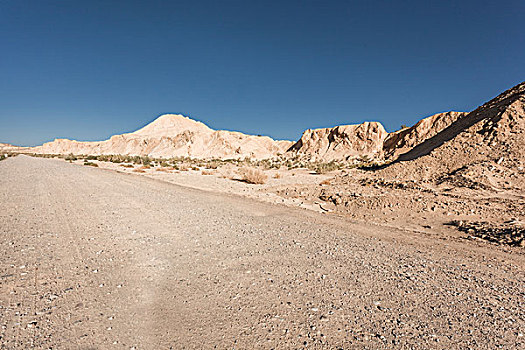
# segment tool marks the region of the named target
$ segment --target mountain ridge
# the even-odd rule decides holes
[[[114,135],[103,141],[79,141],[62,138],[29,149],[37,153],[68,154],[88,154],[97,155],[106,154],[145,155],[157,157],[167,157],[184,156],[195,158],[247,158],[261,159],[281,156],[294,157],[312,161],[344,161],[359,158],[371,160],[410,160],[426,154],[439,145],[432,145],[446,140],[439,141],[447,134],[448,140],[457,136],[465,127],[470,126],[486,117],[476,115],[490,111],[496,113],[502,108],[501,101],[514,98],[525,90],[525,81],[504,92],[471,112],[459,112],[453,111],[438,113],[422,119],[410,127],[388,133],[380,122],[368,121],[358,124],[340,125],[329,128],[306,129],[298,141],[275,140],[267,136],[248,135],[238,131],[218,130],[212,129],[204,123],[179,114],[163,114],[148,124],[132,132]],[[455,128],[459,130],[456,134],[450,132]]]
[[[284,153],[293,142],[284,140],[274,140],[267,136],[246,135],[240,132],[223,130],[213,130],[203,123],[179,114],[163,114],[150,123],[133,132],[114,135],[103,141],[91,141],[85,142],[66,139],[58,139],[33,148],[36,153],[67,154],[88,154],[93,155],[110,154],[143,155],[158,157],[167,157],[186,156],[196,158],[254,158],[258,159],[269,158],[279,153]]]

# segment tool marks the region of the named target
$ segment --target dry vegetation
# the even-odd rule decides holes
[[[239,170],[239,175],[241,176],[241,180],[247,183],[254,184],[263,184],[267,182],[268,176],[262,171],[258,169],[252,168],[243,168]]]
[[[141,166],[139,169],[143,170],[153,168],[163,168],[171,170],[188,171],[190,170],[197,171],[205,170],[201,173],[205,175],[210,175],[206,170],[215,170],[227,166],[235,166],[239,168],[245,168],[258,169],[262,171],[283,169],[287,170],[300,169],[308,169],[317,174],[324,174],[343,169],[362,168],[366,168],[377,164],[373,162],[367,157],[358,157],[344,161],[317,162],[297,156],[291,157],[287,157],[280,155],[271,159],[253,160],[249,158],[239,159],[198,159],[187,157],[155,158],[147,156],[115,155],[80,155],[70,154],[66,155],[50,154],[27,154],[31,156],[49,158],[60,158],[71,162],[79,160],[117,163],[124,168],[132,168],[137,165]],[[281,175],[276,173],[272,178],[279,179]]]

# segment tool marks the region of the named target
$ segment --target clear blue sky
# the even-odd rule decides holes
[[[227,1],[141,1],[91,0],[87,1],[3,0],[0,4],[0,141],[23,145],[34,145],[59,137],[87,140],[103,140],[113,134],[136,130],[162,113],[181,113],[204,122],[211,127],[267,135],[281,139],[297,139],[304,129],[356,123],[368,120],[381,121],[390,132],[403,124],[411,125],[422,117],[446,110],[469,110],[525,79],[525,1],[469,1]]]

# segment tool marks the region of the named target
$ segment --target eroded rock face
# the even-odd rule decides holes
[[[315,161],[326,161],[347,159],[351,157],[368,156],[366,157],[374,158],[381,155],[384,141],[388,134],[382,125],[378,122],[363,122],[365,123],[354,125],[344,125],[331,128],[313,129],[309,129],[304,132],[300,140],[289,149],[287,153],[306,157]]]
[[[475,169],[472,181],[488,184],[494,187],[502,187],[498,179],[505,178],[516,187],[523,188],[523,177],[518,174],[523,172],[525,164],[525,82],[508,90],[466,115],[460,118],[438,133],[399,156],[401,162],[383,170],[386,175],[407,178],[423,179],[448,178],[455,178],[464,173],[468,173]],[[485,166],[492,170],[488,172],[479,169]]]
[[[422,142],[434,136],[459,119],[468,114],[467,112],[459,112],[451,111],[449,112],[439,113],[423,119],[416,123],[414,126],[390,133],[384,142],[383,147],[384,154],[386,158],[395,158],[400,154],[406,152]]]
[[[112,136],[109,140],[97,142],[82,142],[65,139],[58,139],[35,148],[35,152],[57,154],[87,154],[91,155],[112,154],[135,155],[146,155],[154,157],[175,157],[179,156],[199,158],[243,158],[248,157],[256,159],[270,158],[285,152],[293,143],[289,141],[277,141],[265,136],[256,136],[222,130],[216,131],[202,123],[180,115],[169,114],[161,116],[151,123],[135,132]]]
[[[366,122],[355,125],[344,125],[328,128],[306,130],[299,141],[295,143],[288,141],[277,141],[268,137],[248,135],[238,132],[214,130],[202,123],[180,115],[164,115],[135,132],[112,136],[109,140],[97,142],[82,142],[65,139],[58,139],[33,149],[38,153],[65,154],[88,154],[93,155],[108,154],[147,155],[155,157],[174,157],[187,156],[197,158],[241,158],[248,157],[256,159],[270,158],[282,154],[289,156],[299,156],[315,161],[343,160],[364,157],[375,160],[397,156],[436,134],[466,113],[448,112],[425,118],[412,127],[388,134],[379,122]]]
[[[421,120],[413,126],[391,133],[386,132],[382,125],[377,122],[366,122],[362,124],[337,126],[333,128],[306,130],[299,141],[289,149],[288,154],[303,156],[312,160],[322,161],[345,160],[350,158],[365,157],[376,160],[393,159],[399,155],[408,151],[417,145],[439,133],[457,120],[463,117],[469,113],[452,111],[434,115]]]

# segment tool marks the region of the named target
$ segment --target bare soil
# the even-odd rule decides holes
[[[423,348],[450,349],[481,348],[521,348],[525,345],[524,334],[525,261],[522,248],[496,246],[455,239],[442,239],[429,228],[427,233],[374,224],[364,219],[360,222],[226,194],[193,189],[131,173],[127,174],[55,160],[19,156],[0,161],[0,340],[1,348],[105,348],[143,349],[188,348]]]

